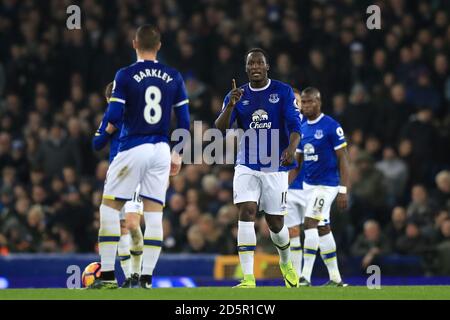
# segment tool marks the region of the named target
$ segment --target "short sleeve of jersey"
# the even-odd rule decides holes
[[[112,93],[111,97],[110,102],[117,102],[125,104],[126,102],[126,84],[127,80],[126,77],[126,73],[124,69],[120,69],[116,74],[113,84]]]
[[[289,132],[296,132],[300,133],[301,131],[301,124],[300,113],[296,106],[295,101],[295,96],[292,88],[288,87],[286,94],[286,99],[284,109],[286,121],[288,126]]]
[[[236,120],[237,113],[236,112],[236,105],[233,109],[231,114],[229,127],[231,128],[231,127],[234,123]],[[222,113],[225,109],[225,108],[229,102],[230,101],[229,94],[227,94],[223,102],[222,109]]]
[[[188,96],[184,81],[180,73],[178,73],[177,78],[177,87],[175,91],[173,108],[174,107],[179,107],[184,105],[188,103],[189,102],[188,97]]]
[[[337,150],[347,146],[347,145],[343,129],[342,128],[339,123],[336,122],[332,122],[329,127],[329,134],[334,150]]]

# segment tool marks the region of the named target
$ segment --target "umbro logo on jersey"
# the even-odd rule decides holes
[[[270,94],[269,98],[269,102],[271,103],[275,103],[279,102],[280,98],[279,98],[278,94]]]
[[[247,106],[245,105],[249,105],[249,100],[243,100],[242,103],[242,105]]]

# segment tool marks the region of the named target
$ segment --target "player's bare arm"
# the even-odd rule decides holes
[[[282,152],[281,159],[281,164],[282,166],[286,166],[292,164],[294,161],[296,149],[298,145],[300,142],[300,134],[297,132],[292,132],[290,135],[290,139],[289,146]]]
[[[300,173],[303,161],[303,154],[299,152],[296,152],[295,157],[296,160],[298,165],[293,169],[292,168],[289,172],[288,181],[289,185],[291,185],[298,175]]]
[[[243,94],[243,90],[239,88],[236,87],[236,82],[234,78],[232,81],[232,89],[230,93],[230,98],[228,103],[225,107],[223,111],[216,120],[215,123],[216,126],[219,130],[224,131],[229,128],[231,116],[233,109],[238,101],[240,100]]]
[[[337,150],[336,151],[338,162],[340,177],[340,187],[339,192],[336,199],[337,203],[339,209],[343,210],[347,208],[347,198],[348,176],[348,154],[347,149],[348,148],[344,147]]]

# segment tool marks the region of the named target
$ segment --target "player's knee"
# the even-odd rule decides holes
[[[270,215],[266,215],[266,219],[268,226],[271,231],[275,233],[279,233],[283,227],[284,225],[284,217],[282,216]]]
[[[131,213],[127,215],[127,228],[131,231],[133,231],[140,227],[140,215],[136,213]]]
[[[329,225],[324,225],[326,226],[322,226],[318,227],[318,230],[319,236],[324,236],[330,233],[331,231],[331,229]]]
[[[257,211],[256,204],[255,205],[251,204],[243,204],[239,206],[239,219],[242,221],[253,221],[255,220]]]
[[[291,238],[299,237],[300,235],[300,228],[299,226],[295,226],[295,227],[288,228],[289,232],[290,239]]]

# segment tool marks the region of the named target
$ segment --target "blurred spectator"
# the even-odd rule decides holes
[[[440,210],[434,217],[434,219],[433,224],[426,226],[422,229],[424,235],[429,241],[433,243],[437,243],[440,241],[441,233],[441,229],[442,225],[446,220],[450,218],[449,212],[446,210]]]
[[[435,143],[437,140],[437,132],[431,121],[433,116],[432,111],[428,108],[422,108],[402,127],[400,134],[402,139],[408,139],[411,143],[411,147],[412,169],[411,167],[413,183],[430,183],[429,179],[431,170],[431,165],[429,159],[433,159],[435,155]]]
[[[441,225],[439,242],[437,244],[436,248],[435,269],[435,273],[443,275],[450,275],[450,220],[448,217]]]
[[[413,220],[417,222],[421,227],[431,224],[436,208],[429,198],[427,191],[423,185],[414,185],[411,191],[411,200],[412,200],[407,209],[408,218]]]
[[[404,85],[400,83],[394,84],[390,90],[390,99],[385,103],[380,106],[377,112],[376,131],[377,135],[381,136],[386,143],[396,143],[399,138],[400,128],[399,124],[406,122],[408,118],[414,111],[411,106],[406,103],[406,94]]]
[[[450,209],[450,170],[443,170],[437,174],[435,180],[437,188],[432,192],[431,197],[434,203],[440,208],[446,208]]]
[[[232,254],[237,253],[237,231],[238,211],[236,206],[229,204],[224,206],[219,210],[216,221],[217,221],[217,227],[220,231],[220,236],[217,242],[218,248],[218,252],[222,254]]]
[[[386,147],[383,151],[383,160],[376,163],[376,167],[384,176],[385,181],[384,184],[386,187],[386,192],[389,197],[389,203],[393,204],[400,200],[404,194],[408,177],[408,171],[405,162],[398,158],[395,151],[393,147]]]
[[[399,237],[396,242],[395,247],[395,251],[401,254],[410,255],[421,255],[425,253],[428,247],[425,239],[419,227],[416,223],[412,222],[408,222],[406,226],[405,234]]]
[[[195,225],[194,225],[189,228],[189,229],[187,233],[187,242],[184,249],[183,248],[183,252],[192,253],[206,253],[211,252],[207,245],[205,238],[201,231],[199,226]]]
[[[74,166],[79,174],[81,167],[81,155],[74,145],[66,139],[63,129],[59,124],[53,124],[50,130],[49,137],[44,141],[42,143],[36,155],[35,164],[42,167],[46,175],[50,177],[55,175],[62,174],[63,167],[69,164]]]
[[[431,83],[430,74],[426,68],[419,70],[417,76],[416,74],[417,81],[416,85],[413,86],[408,94],[410,103],[417,108],[428,108],[436,114],[440,114],[440,106],[441,102],[440,100],[440,96],[438,92]]]
[[[387,239],[381,232],[379,224],[374,220],[369,220],[364,223],[363,234],[359,235],[353,245],[352,244],[351,253],[355,256],[362,257],[362,268],[365,269],[371,264],[376,263],[375,259],[382,255],[386,254],[390,252],[390,247]]]
[[[355,130],[360,129],[367,133],[372,133],[372,126],[374,114],[372,107],[369,102],[369,98],[366,89],[360,84],[356,84],[352,89],[350,97],[350,104],[347,106],[343,115],[343,124],[344,129],[348,134],[352,134]]]
[[[375,168],[373,160],[369,154],[365,152],[361,152],[356,160],[355,174],[356,178],[351,187],[352,193],[353,203],[350,209],[353,221],[357,226],[361,226],[362,221],[369,219],[377,219],[386,223],[388,218],[379,213],[384,212],[385,196],[385,187],[382,173]]]
[[[173,228],[171,223],[170,220],[164,218],[163,221],[163,251],[168,253],[177,251],[179,245],[177,240],[176,237],[173,232]]]
[[[218,240],[221,235],[221,230],[217,228],[217,226],[213,216],[211,214],[207,213],[203,214],[199,221],[198,225],[199,225],[200,229],[203,234],[204,235],[209,247],[210,247],[212,251],[216,252],[217,250],[218,244]]]
[[[407,216],[405,208],[401,207],[395,207],[392,211],[391,220],[384,230],[384,234],[385,234],[390,244],[390,248],[395,248],[398,239],[405,234],[406,225],[407,221]]]

